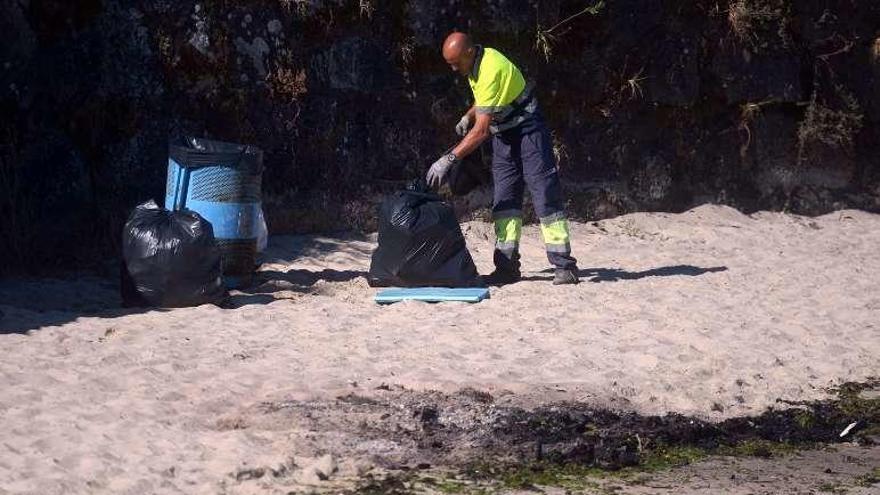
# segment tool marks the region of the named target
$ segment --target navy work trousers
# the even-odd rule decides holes
[[[548,130],[541,121],[527,130],[514,129],[497,134],[493,137],[493,166],[494,192],[493,213],[497,241],[494,256],[496,267],[501,270],[519,272],[519,243],[521,235],[523,198],[525,187],[529,190],[536,212],[539,217],[549,262],[557,268],[576,270],[576,261],[571,254],[569,227],[564,212],[564,204],[559,176]]]

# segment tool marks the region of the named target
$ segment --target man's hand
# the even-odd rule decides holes
[[[491,116],[486,113],[474,113],[473,116],[470,112],[466,115],[469,121],[473,122],[473,126],[466,134],[460,143],[451,150],[456,160],[460,160],[467,156],[475,150],[487,139],[491,136],[490,128],[491,124]]]
[[[459,136],[463,137],[467,134],[471,124],[471,120],[468,114],[464,114],[458,123],[455,127],[455,131]]]
[[[456,160],[455,154],[450,153],[443,156],[432,164],[425,179],[430,187],[439,187],[444,182],[449,171]]]

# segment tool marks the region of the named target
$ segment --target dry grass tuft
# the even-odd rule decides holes
[[[762,45],[762,38],[766,38],[766,32],[775,30],[781,39],[786,40],[787,36],[785,29],[786,25],[785,11],[781,2],[777,0],[732,0],[727,12],[727,17],[731,30],[739,41],[748,43],[754,47]]]
[[[375,10],[375,5],[373,4],[373,0],[359,0],[359,5],[360,13],[362,17],[371,18]]]
[[[311,9],[311,5],[309,0],[279,0],[280,4],[286,11],[290,12],[295,10],[297,14],[304,17],[308,15]]]
[[[288,98],[295,101],[299,100],[301,96],[307,93],[306,74],[304,69],[297,70],[281,68],[266,76],[273,95]]]
[[[740,149],[740,156],[745,158],[750,147],[752,138],[751,125],[762,113],[761,107],[762,105],[758,103],[745,103],[741,108],[740,120],[738,128],[741,132],[745,133],[746,138]]]
[[[548,28],[543,28],[539,23],[536,32],[535,49],[543,55],[548,63],[553,50],[553,45],[557,40],[558,36],[562,34],[559,30],[564,27],[573,20],[583,15],[588,14],[595,16],[601,12],[605,5],[604,0],[600,0],[595,3],[572,15],[558,22],[554,25]]]
[[[569,155],[568,148],[556,132],[552,132],[553,152],[558,168],[561,168],[563,162],[569,159]]]

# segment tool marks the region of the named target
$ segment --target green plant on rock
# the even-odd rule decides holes
[[[509,489],[533,489],[540,486],[565,488],[571,490],[595,489],[599,487],[597,480],[603,478],[607,473],[595,468],[574,464],[551,464],[538,463],[504,471],[500,477],[503,487]]]
[[[477,488],[467,482],[456,479],[440,476],[436,477],[432,476],[424,476],[417,479],[419,484],[429,488],[433,491],[437,491],[446,494],[475,494],[479,492]]]
[[[816,419],[812,411],[804,410],[797,413],[794,418],[796,422],[800,428],[806,430],[811,428],[816,424]]]
[[[798,128],[798,154],[799,162],[803,163],[806,159],[808,145],[818,143],[848,151],[852,151],[855,135],[862,129],[864,116],[856,98],[841,85],[835,84],[834,89],[835,95],[840,103],[833,109],[828,103],[819,98],[819,90],[815,87],[803,120]]]
[[[788,442],[775,442],[759,439],[753,439],[740,442],[732,446],[724,446],[717,449],[716,454],[738,457],[748,457],[769,458],[787,455],[796,452],[797,447]]]
[[[817,488],[819,492],[829,493],[837,495],[841,495],[846,494],[848,490],[840,484],[826,482],[821,484]]]
[[[859,476],[855,479],[855,485],[863,487],[867,487],[880,484],[880,467],[875,467],[873,470],[863,475]]]
[[[872,382],[865,384],[846,383],[832,391],[838,395],[839,399],[837,407],[844,414],[853,419],[858,419],[865,422],[867,427],[866,430],[873,430],[880,426],[880,398],[865,398],[862,393],[867,390],[871,390],[879,386],[880,383]]]
[[[698,447],[684,446],[668,447],[670,446],[660,446],[643,455],[639,467],[648,471],[660,471],[691,464],[704,459],[709,455],[707,451]]]

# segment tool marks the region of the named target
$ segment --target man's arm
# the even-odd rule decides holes
[[[476,107],[472,106],[462,117],[456,125],[455,127],[455,131],[459,136],[464,137],[467,133],[472,124],[475,120],[475,111]]]
[[[429,186],[434,187],[440,187],[445,180],[455,159],[462,159],[480,146],[490,135],[491,115],[474,112],[476,120],[474,125],[457,146],[452,150],[452,154],[446,154],[432,164],[426,175],[426,181]]]
[[[453,150],[453,152],[458,160],[462,159],[478,148],[484,141],[490,137],[490,132],[489,127],[491,123],[491,115],[476,112],[473,106],[468,112],[469,116],[472,111],[475,116],[475,123],[466,136],[462,140]]]
[[[473,122],[475,121],[476,113],[476,106],[472,105],[466,113],[465,115],[467,116],[469,120]]]

